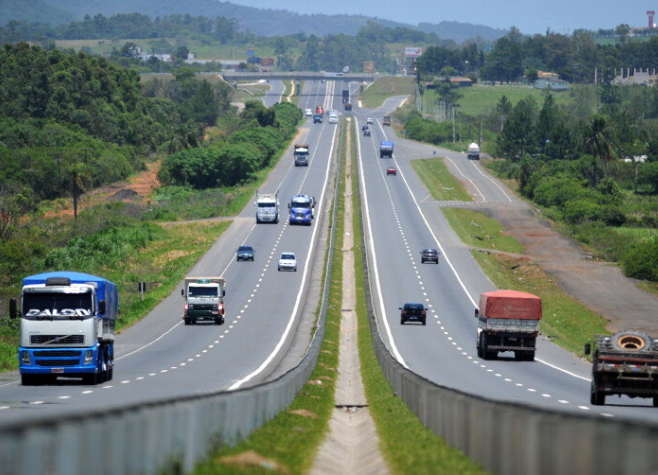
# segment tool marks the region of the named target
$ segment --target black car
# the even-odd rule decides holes
[[[243,245],[238,248],[236,252],[237,254],[237,261],[254,261],[254,250],[252,246]]]
[[[439,262],[439,253],[437,249],[431,248],[426,248],[421,251],[421,264],[425,263],[426,262],[435,262],[437,265]]]
[[[426,312],[427,310],[422,303],[405,303],[404,306],[399,308],[401,311],[401,324],[404,324],[408,321],[413,321],[422,323],[422,325],[426,325]]]

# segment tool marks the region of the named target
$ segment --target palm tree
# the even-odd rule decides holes
[[[609,168],[609,163],[613,161],[617,144],[616,137],[612,128],[603,116],[595,116],[590,123],[585,124],[582,138],[584,147],[590,154],[603,163],[607,175]]]
[[[90,168],[82,162],[75,161],[67,164],[63,170],[63,188],[70,193],[73,199],[74,215],[74,219],[77,223],[78,205],[79,199],[85,191],[92,187],[92,176]]]

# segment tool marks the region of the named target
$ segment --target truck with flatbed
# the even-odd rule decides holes
[[[342,92],[342,103],[345,104],[349,102],[350,94],[350,93],[349,89],[343,89]]]
[[[184,280],[184,288],[180,291],[185,301],[184,305],[183,318],[185,325],[195,324],[200,321],[209,321],[219,325],[223,324],[225,320],[225,309],[224,302],[226,283],[225,278],[212,276],[214,277],[186,277]]]
[[[322,124],[323,120],[323,118],[322,114],[315,114],[313,117],[313,122],[314,124],[318,123]]]
[[[390,126],[391,124],[391,117],[389,116],[384,116],[382,121],[382,125],[385,126]]]
[[[592,361],[592,376],[590,394],[590,401],[592,405],[604,405],[606,397],[612,395],[646,398],[651,398],[653,407],[658,407],[658,339],[654,339],[643,332],[632,330],[624,330],[611,335],[596,335],[594,344],[589,343],[585,345],[585,355],[593,354]]]
[[[380,145],[380,158],[391,158],[393,157],[394,147],[394,142],[390,141],[382,141]]]
[[[118,307],[118,292],[115,284],[104,278],[84,273],[64,271],[56,271],[24,277],[19,303],[15,298],[10,300],[10,319],[20,318],[19,369],[22,385],[33,385],[53,382],[59,377],[72,377],[81,378],[85,384],[96,384],[113,379],[115,324]]]
[[[478,356],[484,359],[493,359],[497,357],[499,352],[514,352],[515,359],[523,361],[534,361],[536,349],[536,339],[539,333],[539,327],[542,316],[542,306],[541,299],[533,294],[512,290],[499,290],[482,293],[480,297],[479,309],[475,309],[475,316],[478,320],[476,347]]]
[[[256,208],[256,220],[257,224],[264,223],[279,223],[279,208],[278,193],[263,193],[257,192],[256,200],[255,204]]]
[[[293,153],[295,164],[295,166],[309,166],[309,144],[295,144]]]

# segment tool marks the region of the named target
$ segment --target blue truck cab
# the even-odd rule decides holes
[[[115,324],[118,305],[118,292],[115,284],[101,277],[77,272],[49,272],[24,278],[19,306],[16,299],[10,300],[10,318],[20,318],[19,368],[22,384],[27,385],[51,382],[58,377],[81,377],[86,384],[96,384],[112,379],[114,362],[114,344]]]
[[[392,158],[393,156],[394,146],[394,142],[390,141],[382,141],[380,145],[380,158],[386,158],[384,157]]]
[[[315,198],[304,194],[297,194],[292,197],[288,205],[289,211],[289,224],[300,224],[311,225],[314,217]]]

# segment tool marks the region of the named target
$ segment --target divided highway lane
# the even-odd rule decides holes
[[[658,420],[658,412],[644,399],[610,399],[610,403],[602,408],[589,405],[589,386],[590,364],[572,355],[544,339],[540,340],[536,362],[518,362],[504,356],[494,361],[481,360],[475,355],[476,321],[473,314],[480,293],[495,288],[472,257],[469,250],[454,234],[441,214],[439,205],[430,198],[409,164],[411,159],[432,156],[433,148],[395,137],[390,129],[375,125],[372,138],[359,136],[361,182],[371,269],[380,324],[389,347],[398,360],[415,372],[442,385],[503,401],[512,401],[561,410],[617,417]],[[472,180],[478,191],[473,198],[477,201],[517,205],[507,191],[479,169],[479,163],[468,162],[465,156],[454,154],[451,158],[466,180]],[[399,306],[408,301],[422,302],[429,308],[427,327],[416,324],[400,325]],[[419,251],[424,247],[440,247],[441,265],[420,264]],[[376,145],[386,138],[396,141],[394,159],[380,159]],[[398,167],[398,176],[386,176],[385,169],[391,165]],[[357,123],[361,126],[367,114],[357,111]]]
[[[143,320],[118,336],[116,345],[117,361],[112,381],[96,386],[83,385],[77,381],[48,386],[25,387],[19,384],[17,374],[4,378],[5,382],[0,384],[0,423],[42,417],[51,413],[72,413],[104,407],[121,407],[135,402],[196,394],[250,385],[266,379],[285,352],[284,336],[293,334],[298,323],[308,286],[301,286],[316,255],[313,250],[321,227],[316,221],[310,227],[287,225],[287,200],[294,194],[301,191],[317,198],[316,216],[322,212],[325,189],[331,169],[329,158],[336,142],[337,127],[304,124],[299,139],[308,142],[313,150],[310,167],[295,167],[290,149],[284,155],[261,191],[279,191],[282,215],[279,225],[255,224],[255,208],[251,204],[242,211],[230,228],[188,275],[224,275],[227,280],[227,319],[224,325],[203,324],[184,326],[181,319],[183,303],[179,287]],[[295,251],[300,258],[298,272],[278,272],[276,262],[281,251]],[[256,262],[235,262],[235,249],[242,243],[250,244],[256,248]]]

